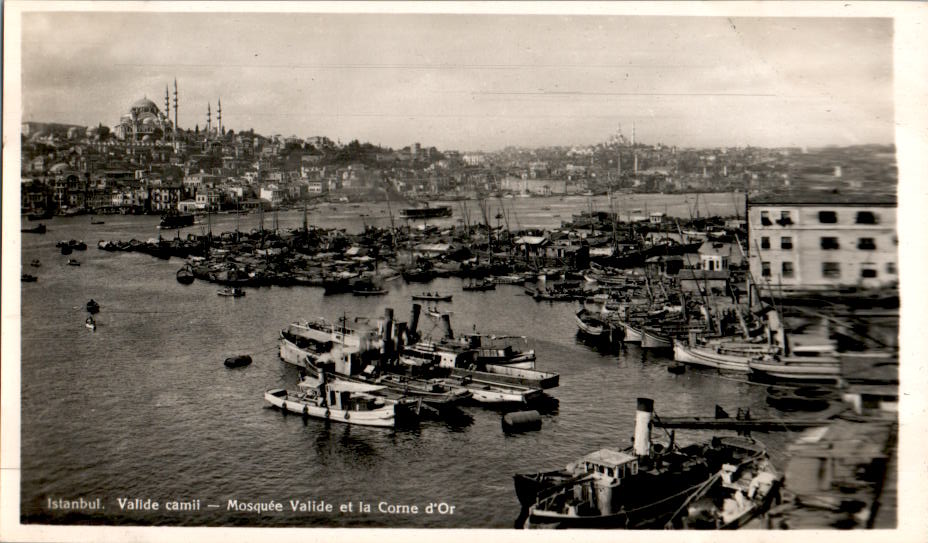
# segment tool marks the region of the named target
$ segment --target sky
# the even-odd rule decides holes
[[[22,67],[23,120],[114,126],[133,102],[145,96],[163,106],[165,87],[178,80],[180,127],[205,126],[207,105],[222,100],[223,126],[239,131],[251,128],[265,135],[325,136],[346,142],[354,138],[399,149],[412,143],[464,151],[494,150],[509,146],[585,145],[605,141],[620,129],[629,138],[634,127],[638,141],[690,147],[743,146],[819,146],[893,142],[893,20],[886,18],[761,18],[547,15],[132,13],[24,13]]]

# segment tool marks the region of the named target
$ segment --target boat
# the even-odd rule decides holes
[[[276,388],[265,391],[264,398],[269,404],[282,410],[328,421],[375,427],[393,428],[396,424],[396,410],[397,402],[372,394],[384,387],[341,380],[331,381],[324,374],[322,379],[307,378],[300,382],[296,391],[289,391],[283,388]]]
[[[492,279],[498,284],[522,284],[524,281],[524,277],[516,275],[504,275],[500,276],[496,276]]]
[[[221,296],[230,297],[242,297],[246,294],[244,290],[238,287],[228,287],[218,291],[217,294]]]
[[[165,229],[175,229],[194,225],[195,217],[193,214],[177,212],[176,211],[163,214],[158,228]]]
[[[437,292],[424,292],[426,293],[415,294],[411,295],[413,300],[421,300],[439,302],[451,302],[453,295],[449,294],[441,294]]]
[[[79,266],[81,265],[80,261],[79,261],[75,259],[69,259],[67,263],[70,266]]]
[[[496,283],[490,280],[485,280],[480,282],[472,282],[468,284],[463,285],[462,288],[463,291],[484,291],[495,290],[496,286]]]
[[[22,282],[36,282],[38,278],[36,276],[29,274],[22,274],[21,279]]]
[[[193,271],[189,264],[183,267],[176,272],[176,278],[179,283],[186,285],[193,284],[195,277]]]
[[[39,259],[35,259],[31,261],[30,265],[33,267],[37,268],[41,266],[41,262]]]
[[[448,206],[427,207],[409,208],[401,209],[399,213],[401,217],[409,219],[422,219],[448,217],[452,217],[452,208]]]
[[[673,341],[672,337],[665,335],[661,329],[657,327],[644,326],[642,329],[641,347],[651,349],[671,349],[673,346]]]
[[[242,367],[246,366],[252,363],[252,358],[248,355],[239,355],[231,357],[225,359],[224,364],[228,368]]]
[[[575,315],[575,320],[580,332],[588,336],[595,338],[601,338],[608,329],[606,324],[597,316],[583,307]]]
[[[85,321],[85,327],[86,327],[92,331],[95,331],[96,327],[96,324],[94,319],[92,315],[89,315]]]
[[[770,464],[764,446],[748,438],[714,438],[710,441],[681,447],[675,444],[672,436],[669,444],[652,443],[650,430],[653,413],[653,400],[638,397],[633,447],[621,450],[605,448],[586,455],[561,470],[514,475],[514,483],[517,496],[524,509],[520,518],[526,527],[595,528],[679,528],[703,522],[707,514],[714,520],[712,508],[699,507],[707,496],[718,497],[722,506],[718,511],[737,512],[716,523],[712,527],[734,527],[765,511],[776,494],[779,476]],[[733,492],[742,490],[754,507],[735,507],[724,500],[738,498]],[[725,489],[716,488],[720,479]]]
[[[86,311],[92,315],[98,313],[100,309],[100,305],[94,300],[92,299],[86,303]]]
[[[491,404],[528,404],[541,398],[543,394],[543,389],[512,384],[502,384],[495,380],[489,381],[470,375],[466,375],[460,378],[445,378],[441,381],[450,386],[459,386],[470,392],[474,401],[478,403]]]
[[[641,327],[632,324],[628,322],[620,322],[621,325],[624,331],[624,342],[631,344],[641,344],[643,339],[643,335]]]
[[[374,296],[385,295],[389,292],[387,290],[378,288],[352,288],[352,294],[356,296]]]
[[[61,245],[60,248],[60,253],[63,255],[70,255],[72,252],[72,248],[68,245]]]
[[[27,214],[27,219],[31,221],[52,219],[54,215],[53,211],[50,209],[39,212]]]
[[[420,266],[403,270],[402,275],[403,279],[408,282],[428,282],[435,278],[437,274],[433,268]]]
[[[841,378],[841,367],[840,360],[836,357],[814,357],[767,355],[750,360],[748,364],[751,371],[751,377],[763,380],[813,381],[818,382],[838,382]]]
[[[96,220],[93,218],[91,218],[90,224],[93,225],[100,225],[105,224],[105,221],[101,220]]]
[[[47,230],[45,225],[41,223],[35,227],[31,228],[25,228],[21,229],[21,233],[26,233],[45,234]]]

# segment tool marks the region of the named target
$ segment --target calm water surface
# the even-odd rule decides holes
[[[461,292],[461,279],[438,279],[428,286],[389,282],[390,294],[376,299],[347,295],[324,297],[320,288],[249,288],[246,298],[232,299],[216,296],[217,287],[200,281],[185,287],[173,278],[181,260],[164,261],[140,254],[97,251],[97,240],[157,237],[156,217],[109,216],[104,225],[90,225],[87,217],[48,220],[46,236],[23,234],[22,262],[41,259],[37,283],[22,284],[22,513],[24,522],[296,526],[511,527],[520,510],[511,483],[515,472],[557,468],[599,447],[626,447],[633,432],[635,400],[639,395],[654,398],[659,415],[711,415],[717,403],[733,412],[740,405],[760,414],[765,410],[763,389],[694,369],[678,376],[666,372],[668,360],[631,346],[619,353],[601,353],[577,340],[573,304],[537,304],[518,287],[502,285],[494,292]],[[315,317],[380,317],[387,306],[395,309],[398,320],[408,319],[411,294],[426,289],[453,292],[452,323],[455,329],[526,336],[538,354],[537,368],[561,373],[561,386],[551,391],[541,431],[506,436],[501,430],[501,412],[469,405],[454,421],[424,421],[417,428],[388,431],[286,416],[264,405],[265,388],[295,385],[297,369],[279,360],[276,349],[277,332],[290,321]],[[122,497],[158,500],[201,500],[201,511],[192,513],[120,511],[117,500]],[[105,511],[78,515],[48,510],[48,499],[102,498]],[[455,507],[453,514],[388,515],[376,511],[378,502],[424,506],[442,502]],[[227,511],[227,500],[284,502],[284,513],[263,514]],[[287,500],[322,500],[335,506],[334,513],[293,513]],[[364,226],[343,204],[348,219],[315,214],[313,223],[357,229]],[[95,333],[85,328],[83,305],[92,297],[102,305]],[[54,245],[58,239],[85,239],[90,249],[62,257]],[[231,371],[221,364],[227,356],[250,352],[254,364]],[[788,435],[761,436],[778,459]],[[283,227],[301,223],[303,214],[294,212],[277,218]],[[706,434],[691,432],[676,435],[681,442],[706,438]],[[213,229],[234,228],[235,218],[223,217]],[[255,227],[256,217],[241,218],[241,228]],[[338,513],[339,504],[353,502],[353,513]],[[439,332],[435,322],[424,318],[423,330]],[[357,512],[358,501],[374,505],[370,513]],[[66,265],[68,257],[82,261],[80,268]]]

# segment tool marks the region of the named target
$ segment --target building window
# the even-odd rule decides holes
[[[857,248],[860,250],[875,250],[876,248],[875,242],[874,238],[859,238],[858,241]]]
[[[828,224],[832,224],[837,223],[837,213],[834,211],[820,211],[818,214],[820,224],[821,223]]]
[[[772,224],[769,217],[769,212],[767,211],[761,211],[761,224],[765,226],[769,226]]]
[[[790,250],[793,248],[792,239],[791,237],[781,237],[781,249],[786,250]]]
[[[840,248],[839,241],[837,237],[821,237],[821,249],[826,250],[836,250]]]
[[[766,261],[762,261],[761,263],[762,267],[761,275],[764,277],[770,277],[771,273],[770,262]]]
[[[769,237],[763,236],[765,237],[761,237],[761,248],[764,249],[769,249],[770,247],[770,241]]]
[[[861,278],[877,278],[877,270],[869,267],[861,268]]]
[[[886,264],[886,270],[887,274],[891,274],[893,275],[897,274],[897,272],[896,263],[892,262],[890,262]]]
[[[861,211],[856,214],[856,224],[878,224],[879,221],[877,216],[873,212],[867,211]]]
[[[792,262],[784,261],[782,263],[781,274],[783,278],[792,278],[794,275],[794,268]]]
[[[792,224],[791,215],[789,211],[781,211],[780,218],[777,222],[779,225],[784,226]]]
[[[840,263],[834,262],[823,262],[822,271],[823,277],[828,278],[840,278],[841,274],[840,269]]]

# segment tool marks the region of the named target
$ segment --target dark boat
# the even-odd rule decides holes
[[[441,294],[437,292],[425,292],[427,293],[413,294],[412,297],[413,300],[431,301],[437,302],[444,301],[448,302],[452,301],[453,295],[447,294]]]
[[[45,210],[40,213],[33,213],[27,215],[28,220],[32,221],[41,220],[47,220],[52,218],[53,214],[52,210]]]
[[[192,284],[195,278],[194,274],[190,266],[187,265],[180,269],[176,273],[176,278],[179,283],[186,285]]]
[[[100,225],[105,224],[105,221],[99,220],[99,221],[92,218],[91,219],[90,224],[93,225]]]
[[[415,267],[403,271],[402,275],[405,281],[410,282],[428,282],[436,277],[436,273],[434,269],[422,267]]]
[[[248,365],[252,363],[252,358],[248,355],[237,355],[239,356],[230,357],[224,360],[224,365],[230,368],[243,367]]]
[[[467,291],[487,291],[496,289],[496,283],[491,280],[485,280],[478,282],[473,282],[469,284],[465,284],[462,288],[462,290]]]
[[[61,245],[60,247],[60,251],[62,255],[70,255],[72,252],[72,248],[68,245]]]
[[[94,300],[92,299],[86,303],[86,311],[92,315],[98,313],[100,308],[99,304]]]
[[[21,233],[26,233],[45,234],[47,230],[45,225],[40,223],[38,226],[31,228],[25,228],[21,229]]]
[[[22,274],[21,279],[22,282],[36,282],[38,278],[37,277],[30,274]]]
[[[650,430],[653,402],[646,398],[639,398],[633,447],[624,450],[602,449],[585,456],[561,470],[515,475],[514,480],[516,492],[524,511],[520,517],[529,526],[593,528],[626,528],[630,529],[684,527],[690,522],[696,524],[711,515],[716,527],[736,527],[764,511],[778,490],[777,482],[781,476],[770,465],[763,446],[747,438],[715,438],[708,442],[679,447],[674,444],[672,435],[669,445],[652,444]],[[720,481],[733,497],[724,499],[724,506],[714,510],[696,508],[695,500],[707,497]]]
[[[39,259],[36,259],[32,260],[30,265],[33,267],[37,268],[41,266],[41,262]]]
[[[452,211],[451,207],[445,206],[437,206],[435,207],[407,208],[399,210],[401,217],[411,219],[422,219],[448,217],[452,217]]]
[[[164,229],[173,229],[186,227],[194,224],[195,217],[193,214],[176,212],[170,212],[162,215],[159,228]]]

